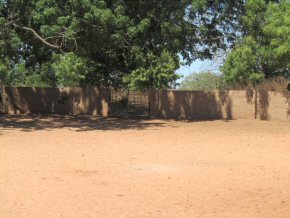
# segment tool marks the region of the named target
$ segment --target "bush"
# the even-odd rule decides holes
[[[183,80],[180,85],[180,89],[185,90],[207,90],[220,89],[224,89],[225,87],[225,83],[223,77],[215,74],[211,72],[206,71],[206,72],[193,73],[188,76],[186,76]]]

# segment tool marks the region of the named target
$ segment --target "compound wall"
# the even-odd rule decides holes
[[[111,89],[83,88],[19,88],[5,87],[5,104],[6,106],[4,112],[11,114],[26,113],[49,113],[62,114],[85,115],[92,115],[109,116],[109,105],[111,98]]]
[[[278,92],[258,91],[238,91],[234,90],[224,91],[179,91],[150,91],[149,97],[150,118],[163,119],[211,120],[212,119],[252,119],[271,120],[290,121],[290,100],[289,96]],[[5,87],[5,106],[2,112],[11,114],[26,113],[49,113],[62,114],[85,115],[95,115],[107,117],[110,115],[111,93],[111,89],[83,88],[17,88]]]
[[[152,91],[149,96],[150,102],[150,117],[160,119],[164,118],[169,119],[208,120],[215,119],[252,119],[273,120],[290,121],[290,99],[277,92],[238,91],[231,90],[229,91],[177,91]]]

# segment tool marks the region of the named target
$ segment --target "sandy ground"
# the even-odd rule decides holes
[[[95,119],[67,117],[23,116],[0,117],[0,218],[68,218],[113,217],[185,217],[234,218],[239,217],[290,218],[290,123],[237,120],[233,121],[215,121],[195,122],[123,120],[107,119]]]

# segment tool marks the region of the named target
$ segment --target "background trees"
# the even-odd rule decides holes
[[[203,72],[193,73],[184,78],[180,85],[180,89],[187,90],[209,90],[224,88],[223,79],[220,75],[215,75],[217,74],[207,71]]]
[[[241,36],[233,47],[229,49],[230,52],[226,55],[220,69],[223,76],[219,80],[223,86],[217,86],[214,88],[222,88],[226,86],[228,88],[244,87],[248,84],[256,85],[269,79],[277,82],[283,80],[275,79],[276,77],[290,78],[290,1],[285,0],[279,1],[253,0],[248,0],[245,4],[245,12],[241,19],[239,34]],[[210,84],[209,89],[213,86],[212,81],[212,77],[208,74],[203,73],[199,74],[193,74],[185,78],[181,84],[181,88],[198,89],[205,84]],[[198,81],[202,81],[202,85],[196,81],[201,77],[203,78]]]
[[[231,84],[239,84],[244,85],[249,82],[257,83],[263,80],[279,76],[288,77],[290,76],[290,2],[286,0],[269,2],[264,0],[248,0],[246,6],[246,13],[242,20],[243,28],[243,36],[240,41],[228,55],[222,68],[226,81]]]
[[[68,85],[85,85],[121,87],[127,85],[137,88],[166,88],[169,82],[178,78],[174,71],[180,64],[179,55],[189,64],[197,58],[210,58],[218,48],[224,48],[233,42],[236,37],[235,32],[238,27],[240,15],[244,13],[244,5],[243,0],[232,1],[198,0],[153,0],[147,1],[137,0],[0,0],[0,39],[1,75],[6,84],[15,85],[61,86]],[[72,66],[74,62],[77,66]]]
[[[286,0],[238,0],[234,1],[194,0],[69,0],[0,0],[0,78],[6,85],[25,86],[86,86],[113,87],[117,88],[127,86],[140,89],[159,88],[166,88],[179,77],[174,71],[181,65],[180,56],[185,64],[189,64],[198,59],[211,59],[215,53],[221,50],[231,50],[227,57],[221,70],[227,84],[245,84],[250,81],[255,83],[278,75],[289,76],[290,44],[289,34],[290,28],[290,2]]]

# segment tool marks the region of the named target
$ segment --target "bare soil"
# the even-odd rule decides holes
[[[290,123],[241,120],[192,122],[152,120],[154,121],[104,119],[81,117],[43,116],[39,115],[31,116],[0,116],[0,218],[64,218],[127,217],[171,217],[232,218],[237,217],[290,218]]]

